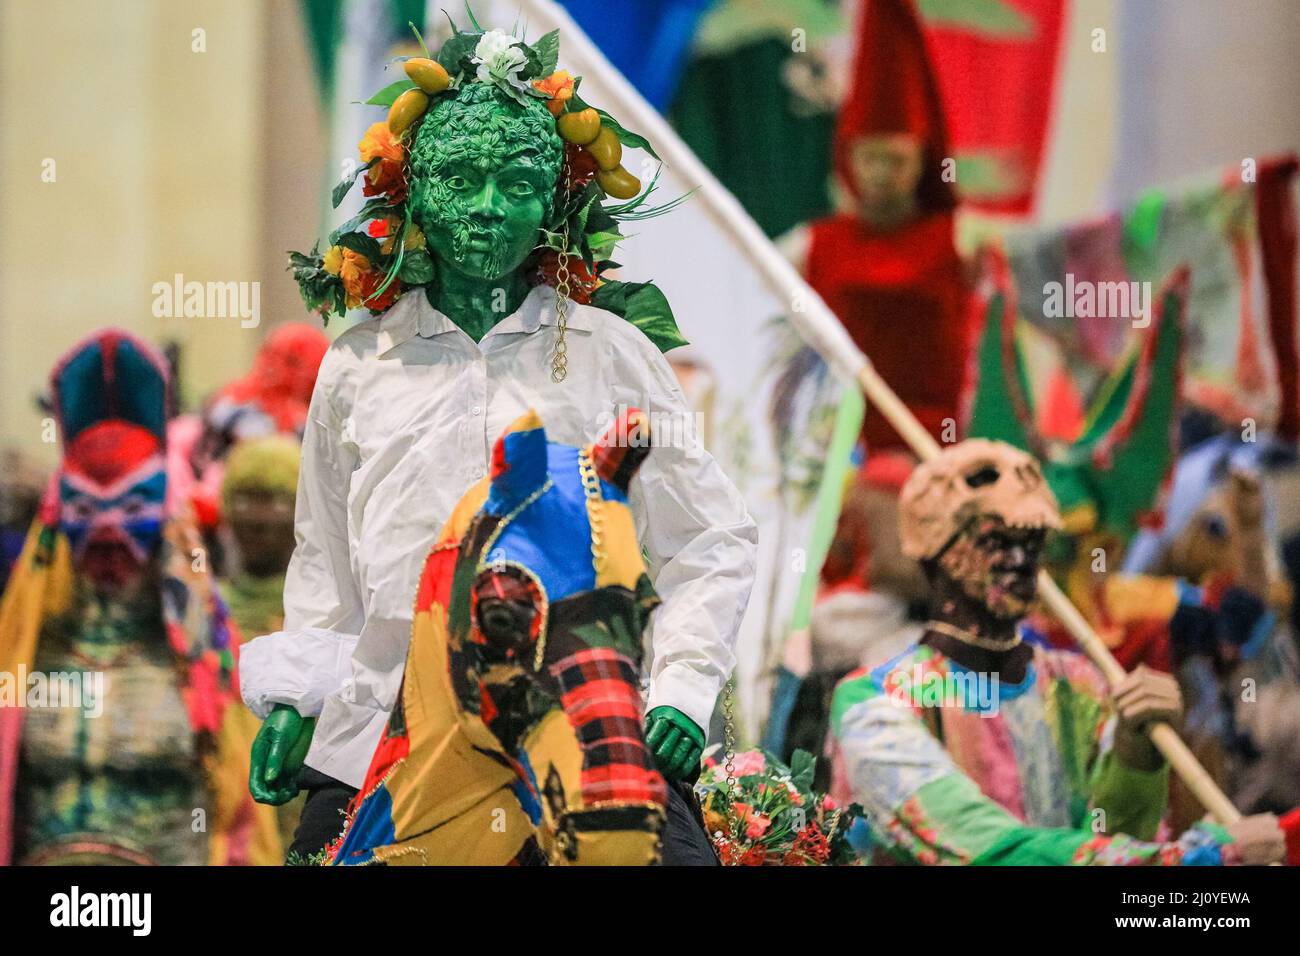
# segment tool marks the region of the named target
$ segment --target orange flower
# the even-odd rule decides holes
[[[404,151],[400,143],[392,134],[386,121],[379,121],[370,126],[358,145],[360,157],[363,163],[367,163],[376,158],[400,162],[404,159]]]
[[[426,243],[424,235],[418,226],[412,222],[408,227],[403,245],[406,251],[424,248]],[[397,232],[400,227],[399,223],[394,223],[390,229],[384,233],[385,239],[381,247],[382,254],[389,255],[394,251]]]
[[[375,296],[376,291],[384,281],[384,274],[372,268],[370,263],[365,257],[350,250],[344,250],[343,254],[344,260],[340,275],[346,294],[345,299],[347,308],[357,308],[363,305],[374,312],[382,312],[391,306],[402,290],[400,281],[395,278],[380,296]]]
[[[564,110],[565,103],[573,96],[574,79],[567,70],[557,70],[547,77],[533,81],[533,86],[549,97],[547,104],[548,109],[553,115],[558,117]]]
[[[397,202],[405,198],[407,187],[404,171],[405,152],[399,141],[394,137],[385,120],[371,125],[357,147],[363,163],[369,163],[373,160],[379,160],[366,171],[363,193],[368,196],[387,195]]]
[[[346,294],[346,303],[348,308],[355,308],[359,306],[364,295],[364,277],[370,274],[371,264],[367,258],[354,250],[340,247],[332,247],[331,254],[336,249],[341,249],[341,259],[337,273],[342,281]]]

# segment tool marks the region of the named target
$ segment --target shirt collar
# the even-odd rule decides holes
[[[557,299],[555,291],[550,286],[538,285],[531,290],[518,310],[495,325],[485,337],[496,334],[521,333],[530,334],[536,332],[540,326],[558,326],[558,320],[555,307]],[[591,323],[584,310],[570,300],[566,316],[566,328],[584,332],[591,332]]]
[[[460,329],[451,319],[433,307],[422,287],[405,292],[380,320],[378,351],[382,354],[418,336],[429,338]],[[551,287],[540,285],[531,289],[519,309],[496,324],[483,338],[497,334],[520,333],[531,334],[543,325],[558,326],[555,305],[557,296]],[[585,309],[570,301],[566,317],[566,328],[583,332],[591,332],[591,325]]]

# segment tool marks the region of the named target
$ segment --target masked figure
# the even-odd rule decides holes
[[[535,407],[553,440],[578,449],[592,443],[627,408],[694,421],[663,350],[684,344],[663,295],[652,284],[620,282],[608,275],[622,222],[656,214],[623,162],[623,150],[645,142],[581,99],[572,76],[557,67],[558,32],[525,44],[502,31],[456,31],[436,54],[404,62],[410,84],[360,142],[362,189],[371,199],[322,251],[290,257],[305,303],[326,317],[363,305],[377,315],[344,331],[326,355],[307,419],[296,520],[298,543],[287,574],[284,628],[247,644],[240,679],[245,701],[265,721],[254,747],[250,787],[259,800],[278,803],[309,791],[292,852],[309,860],[338,835],[339,812],[362,785],[398,698],[412,630],[412,602],[429,548],[465,493],[494,469],[493,443],[525,410]],[[649,635],[646,742],[655,766],[669,782],[664,861],[715,863],[689,784],[698,772],[709,718],[734,663],[732,641],[752,583],[756,532],[739,495],[712,458],[691,446],[658,448],[626,489],[650,577],[664,602]]]
[[[1033,458],[1002,443],[968,439],[918,467],[902,490],[900,531],[904,553],[922,562],[931,586],[930,616],[919,644],[874,670],[856,672],[840,684],[832,701],[832,723],[839,751],[838,784],[868,811],[875,851],[884,858],[924,864],[1164,865],[1279,861],[1286,849],[1275,817],[1246,818],[1227,831],[1200,823],[1171,844],[1151,842],[1166,807],[1169,770],[1142,730],[1147,721],[1175,719],[1182,708],[1176,682],[1169,676],[1141,667],[1109,692],[1099,673],[1080,654],[1024,643],[1016,625],[1033,604],[1045,535],[1060,524],[1056,502]]]
[[[222,588],[232,615],[245,639],[279,629],[283,621],[283,593],[285,576],[294,545],[293,519],[301,451],[296,440],[284,435],[241,442],[229,455],[222,485],[222,514],[231,540],[229,574]]]
[[[844,211],[816,221],[781,240],[785,250],[896,393],[936,438],[953,438],[970,345],[970,293],[954,243],[955,194],[944,163],[951,163],[937,85],[912,0],[870,0],[861,11],[852,86],[839,116],[832,147],[836,181],[846,191]],[[878,411],[867,409],[862,435],[870,451],[906,445]],[[925,342],[924,363],[918,363],[917,341]]]
[[[0,753],[0,853],[21,863],[271,863],[279,851],[272,818],[239,791],[247,743],[230,717],[238,707],[232,683],[238,648],[224,608],[202,568],[202,553],[191,525],[167,510],[165,456],[166,367],[151,348],[124,332],[109,329],[71,351],[55,368],[50,384],[63,444],[62,462],[0,606],[0,670],[19,677],[0,714],[4,746]]]
[[[226,459],[221,489],[221,508],[224,532],[228,539],[226,576],[221,580],[221,592],[243,639],[279,630],[283,623],[285,574],[295,543],[293,519],[301,449],[295,436],[278,435],[239,442]],[[288,845],[297,826],[302,800],[298,799],[274,808],[283,844]],[[241,706],[238,717],[251,740],[259,726],[255,715]]]

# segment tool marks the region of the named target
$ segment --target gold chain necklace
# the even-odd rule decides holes
[[[564,222],[562,237],[562,248],[559,252],[557,273],[556,294],[557,340],[552,363],[551,376],[555,383],[562,383],[567,376],[567,346],[566,342],[568,297],[570,292],[570,272],[568,266],[569,227],[567,217]],[[561,181],[567,189],[570,169],[567,156],[561,172]]]
[[[591,550],[594,570],[598,578],[604,570],[605,558],[603,547],[603,525],[602,510],[598,507],[603,498],[591,454],[591,449],[590,446],[579,449],[578,459],[580,475],[586,496],[586,502],[591,534]]]
[[[964,644],[991,651],[1005,652],[1012,649],[1022,642],[1021,636],[1018,629],[1012,638],[1003,640],[983,637],[968,630],[940,621],[930,620],[925,625],[926,629],[935,631],[953,638]]]

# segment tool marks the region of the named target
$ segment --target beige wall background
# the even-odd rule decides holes
[[[294,0],[8,0],[0,8],[0,198],[0,443],[18,445],[50,462],[56,450],[41,443],[41,416],[33,402],[58,356],[94,329],[116,324],[155,342],[174,339],[183,347],[183,398],[191,402],[245,370],[269,326],[305,315],[284,266],[284,249],[310,244],[318,225],[320,119],[312,70]],[[190,281],[260,282],[261,325],[247,330],[234,318],[155,318],[152,285],[178,273]],[[55,182],[42,182],[45,160],[54,160]],[[195,30],[201,30],[206,52],[194,52]]]

